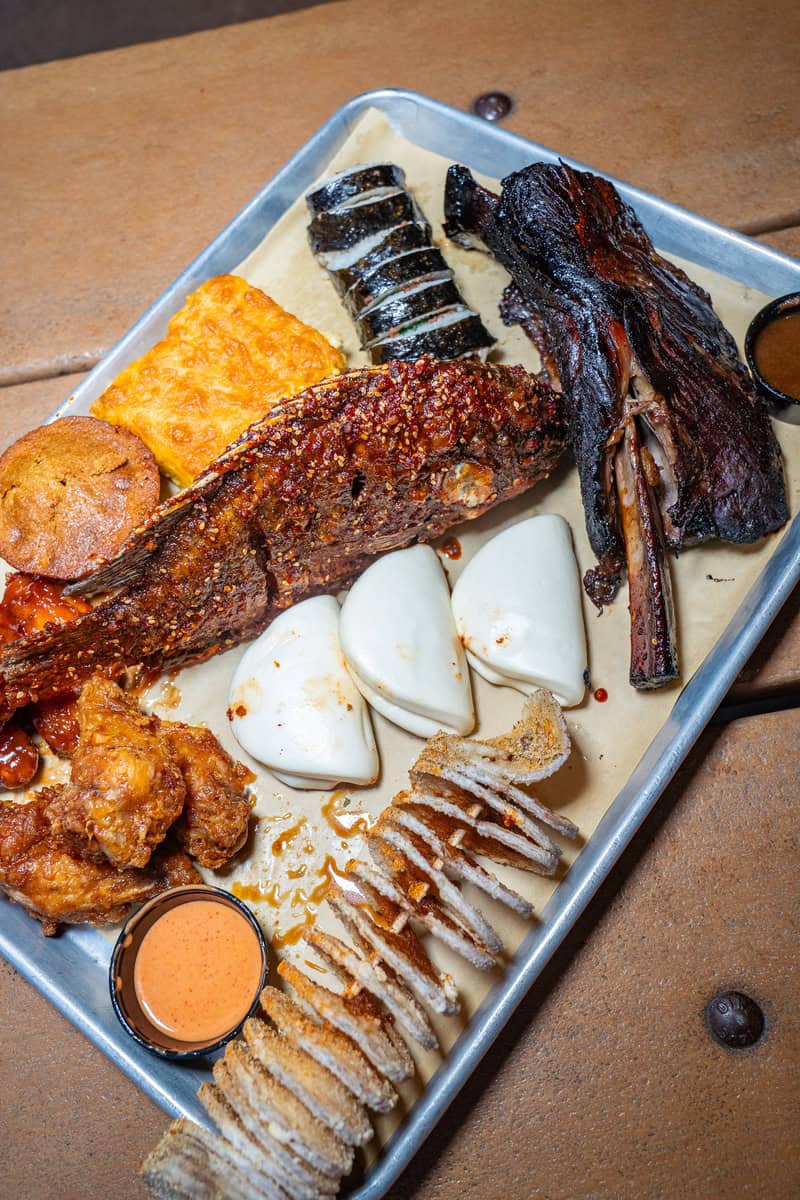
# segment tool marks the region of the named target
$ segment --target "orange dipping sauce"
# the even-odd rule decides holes
[[[181,1042],[213,1044],[239,1025],[250,1009],[260,985],[263,963],[261,947],[257,935],[245,916],[232,906],[209,899],[198,899],[175,905],[155,921],[143,938],[134,962],[134,989],[143,1013],[156,1028]]]

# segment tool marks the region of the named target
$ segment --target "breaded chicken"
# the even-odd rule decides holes
[[[118,868],[145,868],[155,847],[160,844],[183,808],[186,791],[183,776],[172,754],[163,725],[158,718],[141,714],[135,703],[114,682],[96,675],[85,684],[77,704],[80,738],[72,760],[71,782],[56,793],[47,808],[54,834],[67,843],[74,852],[97,862],[107,861]]]
[[[87,861],[71,851],[54,837],[47,815],[48,806],[56,796],[56,789],[44,789],[28,804],[0,803],[0,889],[41,922],[46,935],[54,934],[60,924],[95,923],[111,923],[119,920],[134,902],[141,903],[165,887],[165,876],[154,869],[147,872],[133,870],[119,871],[108,864]]]
[[[204,867],[215,869],[224,865],[243,845],[247,837],[250,812],[254,801],[245,791],[246,784],[254,779],[248,768],[230,757],[209,729],[173,722],[163,722],[162,727],[175,760],[183,776],[186,792],[184,810],[176,826],[177,836],[184,849]]]

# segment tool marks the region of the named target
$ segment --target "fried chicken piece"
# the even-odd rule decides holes
[[[176,827],[177,836],[185,850],[204,867],[216,869],[224,865],[243,845],[247,838],[249,817],[254,800],[246,794],[245,786],[255,778],[244,765],[232,759],[209,729],[175,722],[164,722],[163,726],[170,748],[183,776],[187,793],[183,813]]]
[[[46,812],[56,798],[58,789],[42,789],[34,800],[27,804],[0,803],[0,889],[41,922],[45,936],[55,934],[60,924],[112,923],[122,918],[133,903],[141,903],[168,886],[169,871],[118,871],[107,863],[94,863],[80,857],[55,838]]]
[[[118,868],[145,868],[152,854],[182,810],[186,793],[183,777],[169,747],[164,728],[157,717],[144,715],[114,682],[96,675],[85,684],[77,705],[80,739],[73,757],[71,782],[57,793],[47,808],[54,834],[66,842],[76,853],[99,863],[105,860]]]
[[[176,845],[171,837],[155,850],[148,866],[148,870],[161,877],[163,889],[169,889],[203,883],[202,877],[187,854]]]

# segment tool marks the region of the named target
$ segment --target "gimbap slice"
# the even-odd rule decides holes
[[[353,167],[339,173],[323,183],[320,187],[306,197],[308,207],[313,215],[329,211],[346,203],[355,197],[378,191],[400,190],[405,188],[405,176],[403,170],[394,163],[376,163]]]
[[[443,281],[428,281],[418,284],[411,290],[396,293],[372,308],[355,322],[362,347],[367,348],[374,342],[390,336],[427,315],[445,309],[463,305],[463,300],[457,287],[451,278]]]
[[[394,359],[415,360],[427,354],[440,359],[451,359],[488,350],[495,340],[483,324],[481,318],[465,306],[459,306],[436,314],[372,345],[369,350],[370,362],[377,365]]]
[[[409,251],[380,264],[355,281],[345,295],[344,304],[353,317],[362,315],[370,308],[390,295],[414,282],[421,282],[425,280],[451,278],[452,272],[440,251],[433,247],[419,250]]]
[[[361,277],[384,262],[409,250],[430,247],[430,227],[423,221],[400,225],[390,231],[373,234],[355,247],[327,257],[325,265],[338,292],[342,295]]]
[[[326,256],[355,246],[370,235],[383,230],[387,231],[405,222],[423,220],[412,197],[405,191],[397,191],[377,198],[370,198],[315,216],[310,224],[308,232],[312,249],[327,265]]]

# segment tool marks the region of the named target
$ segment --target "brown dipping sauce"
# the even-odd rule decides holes
[[[757,336],[753,352],[755,363],[758,371],[767,384],[785,395],[800,400],[800,310],[794,310],[778,316],[767,324]]]
[[[143,937],[134,963],[134,989],[141,1009],[153,1026],[178,1042],[213,1044],[237,1027],[249,1012],[260,983],[263,963],[258,937],[246,917],[234,907],[207,899],[198,899],[175,905],[158,918]]]
[[[452,536],[445,539],[439,547],[440,554],[452,560],[457,560],[461,558],[462,552],[461,544],[457,538]]]

